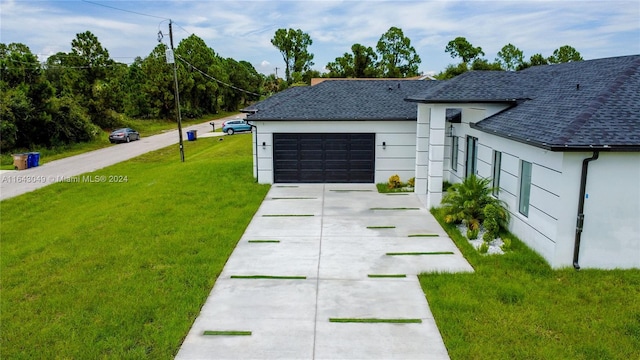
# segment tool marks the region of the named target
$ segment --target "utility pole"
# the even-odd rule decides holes
[[[179,101],[179,92],[177,76],[177,66],[175,61],[174,52],[174,47],[172,31],[172,22],[170,18],[169,23],[170,46],[171,50],[171,58],[173,65],[174,78],[175,88],[175,101],[177,113],[177,118],[179,137],[179,145],[181,161],[184,162],[185,160],[184,153],[183,138],[181,120],[181,113]],[[169,62],[169,57],[167,57],[167,61]]]
[[[277,80],[278,76],[278,69],[280,68],[276,67],[275,70],[275,77]]]

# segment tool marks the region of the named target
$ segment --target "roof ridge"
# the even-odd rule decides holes
[[[589,105],[585,107],[583,111],[579,114],[571,121],[567,123],[562,132],[562,135],[555,138],[553,142],[556,143],[565,143],[582,128],[595,113],[601,107],[619,90],[632,75],[640,69],[640,57],[634,61],[612,81],[611,85],[601,92]]]

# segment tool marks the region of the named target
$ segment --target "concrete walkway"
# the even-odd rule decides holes
[[[236,247],[176,357],[182,359],[449,359],[448,354],[416,276],[422,272],[472,272],[472,268],[415,194],[390,195],[379,194],[373,184],[306,184],[273,186]],[[408,323],[352,323],[330,322],[331,318],[376,319],[403,319],[422,322]],[[212,331],[251,331],[249,336],[217,335],[204,335]],[[281,277],[301,277],[296,279],[265,278],[261,279],[236,278],[254,275]],[[407,275],[403,277],[373,278],[369,275]],[[447,254],[395,255],[388,253],[408,253],[445,253]]]

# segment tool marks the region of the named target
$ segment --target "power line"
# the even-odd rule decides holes
[[[165,20],[170,20],[170,19],[153,15],[138,12],[119,8],[108,5],[102,4],[95,2],[87,0],[80,0],[83,2],[111,9],[129,13],[154,18]]]
[[[177,58],[189,66],[193,69],[200,73],[204,76],[221,84],[239,91],[249,94],[258,96],[262,96],[260,94],[246,90],[240,88],[217,79],[209,75],[203,71],[191,64],[179,55],[175,54]]]

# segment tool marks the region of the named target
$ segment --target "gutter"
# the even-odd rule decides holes
[[[597,160],[599,157],[599,152],[594,150],[592,157],[583,159],[580,186],[580,192],[579,197],[576,230],[574,246],[573,265],[576,270],[580,269],[579,262],[578,264],[580,245],[581,239],[581,235],[583,230],[584,222],[584,202],[586,194],[586,189],[587,175],[589,162]]]

